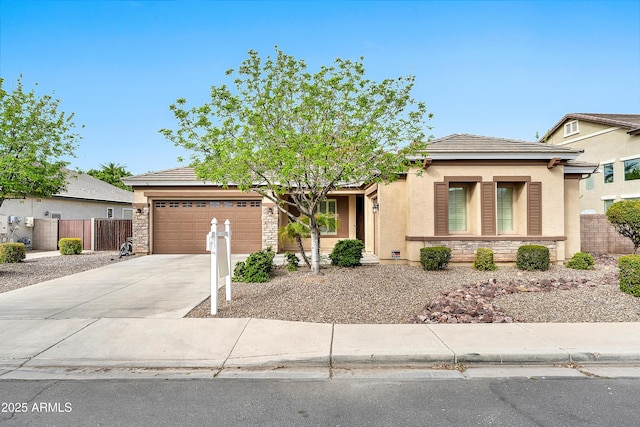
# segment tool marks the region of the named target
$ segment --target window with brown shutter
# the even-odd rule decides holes
[[[495,197],[496,191],[494,182],[482,182],[481,187],[481,216],[482,220],[481,227],[481,234],[487,236],[492,235],[496,235],[496,218]]]
[[[541,182],[529,182],[527,185],[527,235],[542,235],[542,211]]]
[[[434,229],[435,235],[448,235],[448,183],[444,182],[436,182],[434,190]]]

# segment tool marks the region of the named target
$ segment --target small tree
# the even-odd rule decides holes
[[[623,200],[612,204],[607,211],[606,214],[609,221],[618,233],[625,237],[629,238],[634,244],[634,255],[640,246],[640,200]]]
[[[295,241],[305,264],[311,269],[311,264],[306,254],[302,240],[310,237],[309,218],[303,215],[295,221],[291,221],[279,230],[280,239],[285,238],[291,241]],[[329,229],[337,227],[337,220],[332,214],[318,213],[315,215],[316,219],[316,223],[322,228]]]
[[[237,70],[229,70],[226,75],[233,76],[234,90],[224,85],[211,87],[211,101],[199,107],[187,108],[187,101],[181,97],[170,107],[179,123],[176,131],[165,129],[159,131],[177,145],[192,151],[191,161],[199,178],[226,185],[236,185],[241,190],[252,190],[273,201],[282,212],[295,222],[298,218],[290,212],[290,207],[308,218],[311,241],[312,271],[319,272],[320,259],[319,236],[322,229],[315,219],[321,203],[332,190],[360,185],[364,182],[390,182],[410,167],[408,156],[417,154],[426,148],[424,130],[429,128],[425,125],[426,108],[424,103],[415,101],[410,95],[416,78],[412,76],[384,80],[378,83],[366,78],[363,63],[336,59],[332,67],[323,66],[315,73],[308,72],[305,62],[280,52],[276,46],[276,57],[263,61],[253,49]]]
[[[73,133],[73,114],[67,115],[63,112],[58,112],[60,101],[50,95],[38,96],[33,91],[25,92],[20,77],[17,81],[15,89],[8,93],[3,87],[4,79],[0,78],[0,207],[6,199],[19,198],[30,196],[45,198],[64,190],[67,183],[67,171],[65,167],[70,163],[64,158],[73,157],[80,135]]]
[[[111,162],[107,164],[100,164],[101,169],[91,169],[87,171],[87,174],[93,177],[122,189],[130,191],[131,187],[123,183],[121,179],[133,175],[125,168],[127,167]]]

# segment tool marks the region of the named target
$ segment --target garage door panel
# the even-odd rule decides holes
[[[261,249],[262,223],[260,201],[222,201],[165,201],[155,202],[153,216],[153,253],[206,253],[206,234],[210,231],[212,218],[217,218],[219,228],[223,229],[225,220],[230,219],[232,232],[232,253],[250,253]]]

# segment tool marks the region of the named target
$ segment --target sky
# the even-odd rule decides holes
[[[433,116],[424,132],[437,138],[457,133],[533,141],[569,113],[614,113],[640,114],[640,0],[626,1],[256,1],[58,1],[0,0],[0,73],[6,90],[11,91],[20,75],[26,90],[35,89],[39,95],[52,93],[61,100],[60,110],[75,114],[74,119],[82,139],[70,166],[84,171],[114,162],[137,174],[185,166],[176,159],[190,155],[157,133],[162,128],[176,129],[177,123],[168,106],[183,96],[194,107],[208,102],[211,85],[231,84],[224,71],[238,66],[252,49],[264,57],[274,54],[274,46],[299,59],[304,59],[312,72],[338,58],[357,60],[363,55],[368,78],[375,80],[415,75],[414,99],[425,102]]]

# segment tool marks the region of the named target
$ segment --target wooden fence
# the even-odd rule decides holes
[[[121,244],[125,242],[127,238],[132,237],[132,220],[120,219],[95,219],[95,251],[101,251],[118,250]]]
[[[62,238],[78,238],[82,239],[83,245],[83,250],[108,251],[117,251],[122,243],[124,243],[128,237],[132,237],[132,220],[118,219],[95,219],[91,220],[58,220],[58,240]]]

